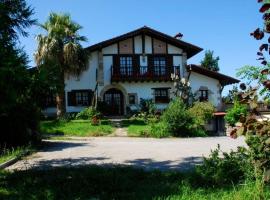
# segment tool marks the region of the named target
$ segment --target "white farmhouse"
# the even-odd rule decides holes
[[[145,26],[136,30],[99,43],[86,48],[89,52],[90,56],[88,69],[82,73],[79,77],[66,77],[65,83],[66,107],[66,112],[79,112],[85,107],[90,105],[93,100],[98,99],[106,103],[109,107],[107,115],[123,115],[127,114],[127,110],[137,108],[141,99],[151,99],[155,102],[157,109],[164,109],[173,97],[172,91],[174,90],[174,85],[171,79],[171,74],[174,73],[182,77],[188,78],[192,88],[192,92],[202,101],[209,100],[220,112],[222,107],[221,94],[223,87],[229,84],[238,83],[238,80],[220,73],[207,70],[199,66],[187,64],[187,60],[203,50],[201,48]],[[55,108],[47,108],[45,112],[55,112]],[[49,101],[47,105],[51,105]]]

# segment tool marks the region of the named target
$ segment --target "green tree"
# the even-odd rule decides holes
[[[212,71],[216,71],[216,72],[220,70],[219,68],[218,61],[221,59],[218,57],[214,57],[214,51],[207,50],[205,53],[205,56],[203,60],[201,61],[201,65],[202,67]]]
[[[88,59],[88,55],[86,51],[82,48],[81,42],[85,42],[86,40],[85,36],[80,36],[78,32],[83,28],[80,25],[72,21],[70,15],[66,14],[61,14],[51,13],[48,19],[45,23],[39,26],[45,31],[45,34],[41,34],[37,36],[38,46],[37,50],[35,54],[35,59],[36,63],[39,68],[47,67],[53,68],[53,85],[56,89],[56,93],[57,115],[58,117],[62,116],[65,112],[65,76],[74,75],[79,76],[81,72],[87,68]]]
[[[31,89],[32,83],[31,77],[29,72],[27,69],[27,57],[23,50],[17,45],[19,34],[26,36],[29,34],[24,30],[35,23],[35,20],[31,18],[34,10],[26,4],[25,0],[2,0],[0,3],[0,81],[0,124],[1,128],[0,141],[0,147],[4,144],[8,146],[24,144],[32,140],[38,127],[38,111],[35,103],[32,98],[33,94]]]

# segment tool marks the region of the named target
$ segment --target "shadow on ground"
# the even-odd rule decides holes
[[[113,166],[109,167],[87,166],[77,168],[53,168],[49,170],[31,170],[10,172],[0,171],[0,199],[68,199],[66,200],[73,199],[156,199],[175,194],[181,192],[180,185],[185,175],[175,172],[169,172],[153,171],[149,172],[139,169],[135,169],[128,167]]]
[[[41,152],[48,152],[61,151],[68,148],[71,148],[83,146],[92,146],[88,143],[78,142],[60,141],[43,141],[42,144],[42,148],[38,151]]]
[[[141,159],[129,160],[124,163],[129,164],[135,167],[143,168],[148,169],[156,169],[164,171],[165,170],[174,170],[185,171],[193,169],[195,166],[201,164],[203,159],[202,157],[185,157],[180,160],[176,160],[156,161],[152,159]]]

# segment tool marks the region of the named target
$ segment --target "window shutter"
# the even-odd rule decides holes
[[[138,75],[139,74],[140,60],[140,55],[133,55],[133,62],[132,60],[133,64],[132,62],[133,66],[133,75]]]
[[[68,97],[68,106],[76,106],[76,93],[73,91],[67,93]]]
[[[153,55],[148,55],[148,60],[147,58],[148,62],[148,70],[151,75],[153,72],[154,63],[153,62]]]
[[[114,55],[113,58],[113,70],[114,74],[119,74],[120,63],[120,59],[119,55]]]
[[[173,73],[173,56],[171,55],[167,55],[166,60],[166,64],[168,69],[168,73],[170,74]]]
[[[93,91],[92,90],[88,90],[88,105],[90,106],[92,101],[93,95]]]

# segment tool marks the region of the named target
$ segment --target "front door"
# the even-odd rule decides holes
[[[116,89],[109,89],[109,90],[105,92],[104,96],[104,100],[106,103],[108,107],[107,115],[123,115],[123,95],[121,91]]]

